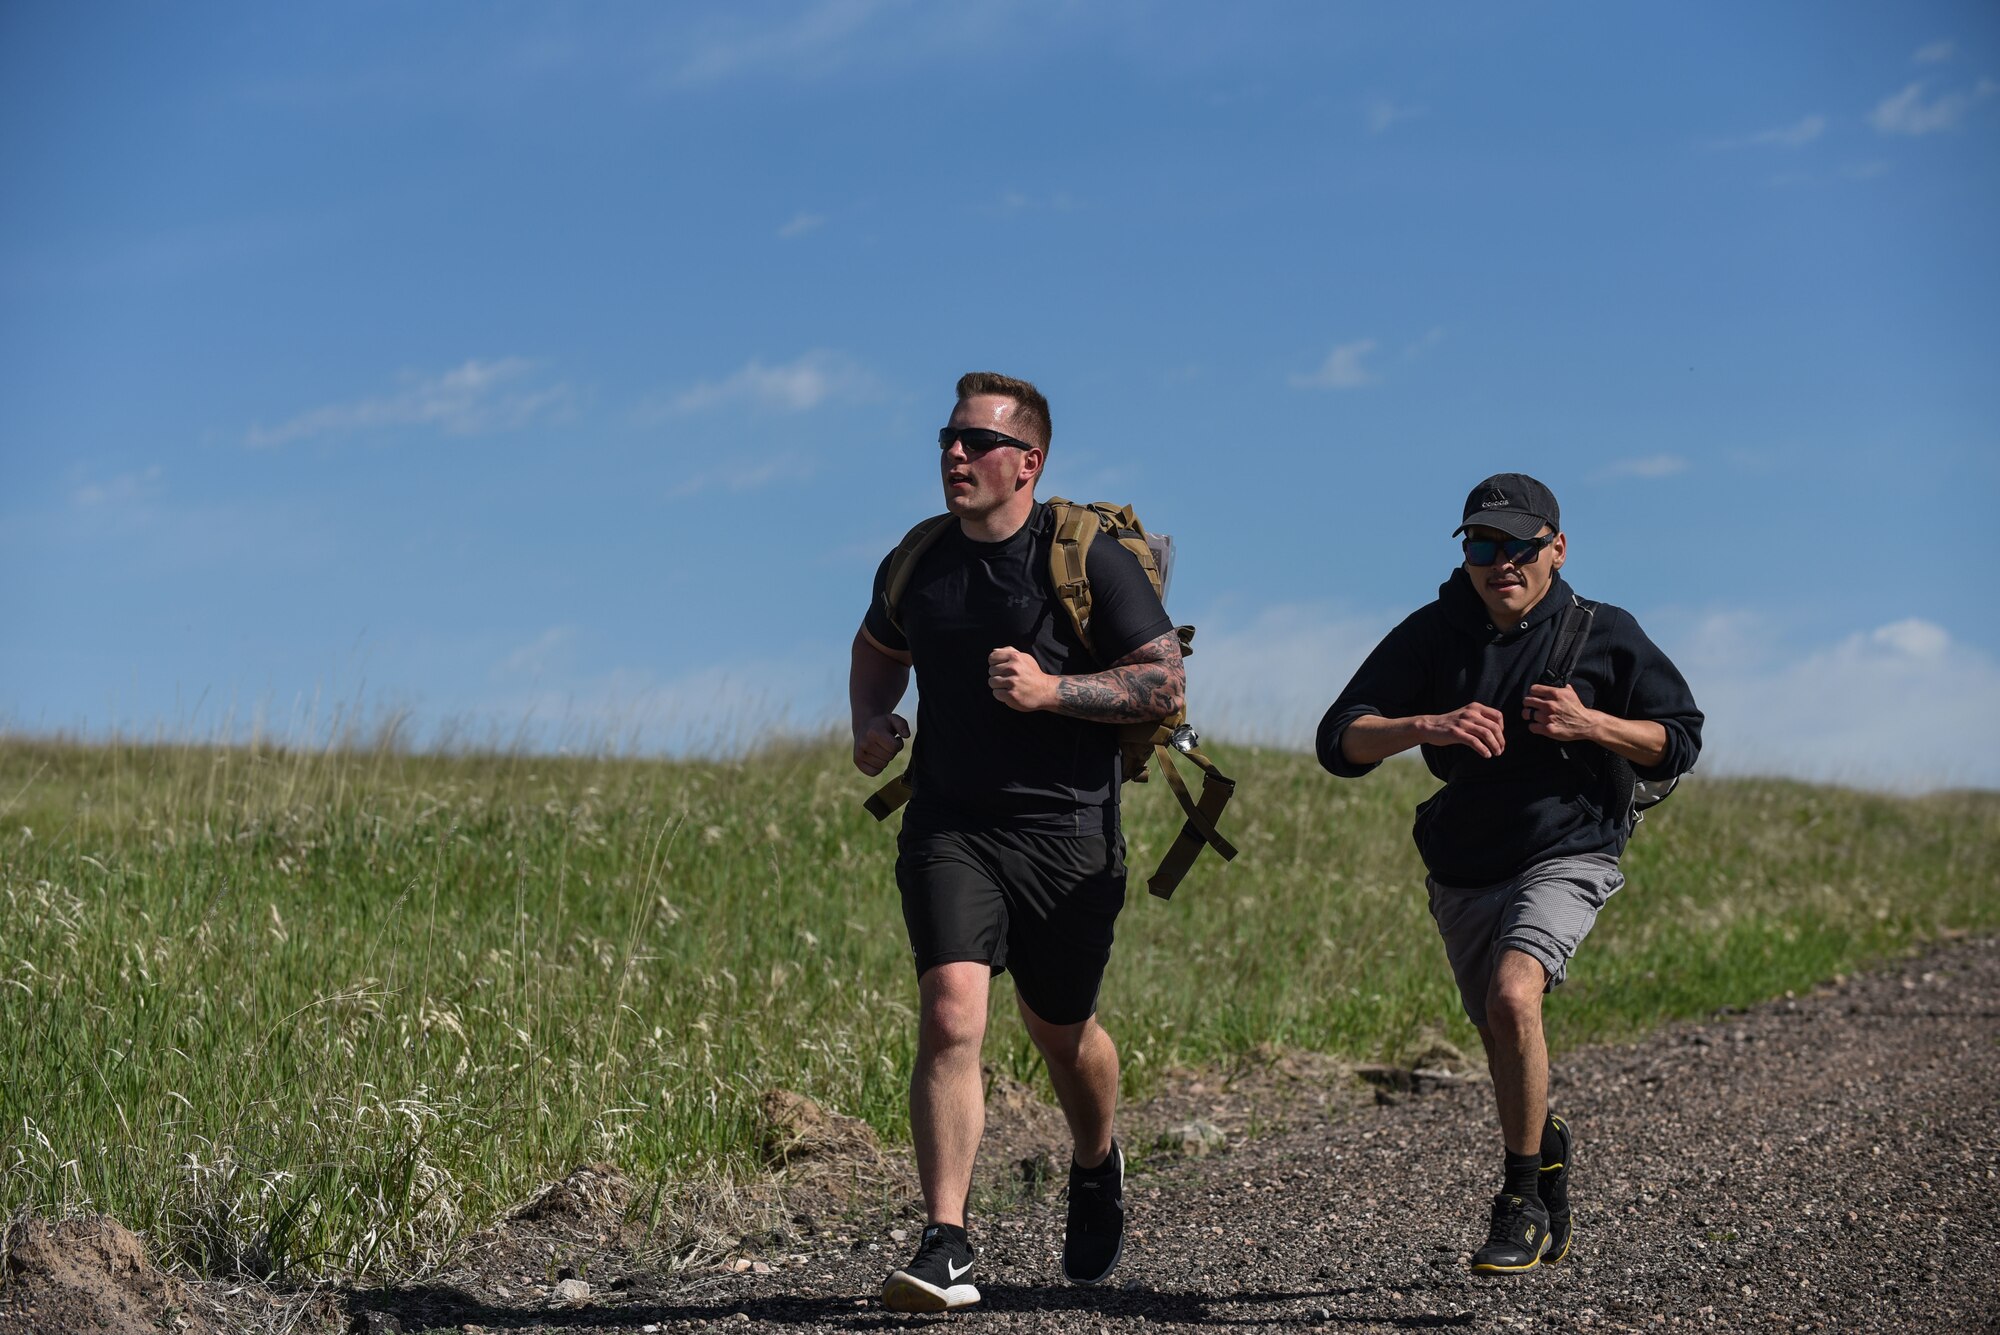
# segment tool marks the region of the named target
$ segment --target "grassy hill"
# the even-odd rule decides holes
[[[0,1209],[109,1209],[198,1270],[286,1265],[302,1273],[395,1268],[428,1253],[579,1160],[608,1158],[653,1181],[753,1172],[751,1109],[761,1089],[793,1088],[901,1138],[916,994],[892,874],[894,834],[859,810],[868,787],[836,745],[783,749],[733,763],[67,745],[11,739],[0,753]],[[1163,785],[1126,790],[1134,885],[1102,1002],[1135,1094],[1171,1065],[1217,1061],[1266,1043],[1367,1057],[1395,1055],[1432,1030],[1473,1046],[1429,921],[1408,829],[1411,808],[1433,785],[1416,763],[1393,763],[1362,783],[1331,780],[1304,755],[1218,747],[1220,762],[1244,783],[1227,823],[1244,854],[1231,868],[1205,857],[1170,905],[1141,888],[1179,821]],[[1900,799],[1788,782],[1692,780],[1644,825],[1625,861],[1631,884],[1612,901],[1550,1012],[1553,1046],[1632,1034],[1664,1019],[1781,994],[1939,935],[2000,927],[2000,793]],[[989,1056],[1027,1078],[1036,1070],[1002,985]]]

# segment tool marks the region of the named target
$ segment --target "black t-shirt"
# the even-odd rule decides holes
[[[1092,594],[1091,630],[1101,660],[1085,650],[1052,590],[1049,572],[1052,523],[1047,509],[1038,502],[1022,529],[998,544],[972,541],[954,520],[916,563],[898,609],[902,630],[890,622],[883,602],[888,559],[878,568],[865,627],[878,644],[912,654],[919,695],[916,736],[909,774],[914,793],[903,825],[910,831],[1000,828],[1069,835],[1096,835],[1115,828],[1120,777],[1116,727],[1048,712],[1020,713],[997,700],[987,684],[989,654],[1002,646],[1031,652],[1044,672],[1071,675],[1097,672],[1173,628],[1136,557],[1108,536],[1092,543],[1086,563]]]

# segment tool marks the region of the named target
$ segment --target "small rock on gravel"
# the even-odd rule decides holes
[[[1158,1137],[1156,1144],[1159,1149],[1191,1157],[1203,1157],[1227,1147],[1227,1135],[1212,1122],[1197,1119],[1170,1127]]]

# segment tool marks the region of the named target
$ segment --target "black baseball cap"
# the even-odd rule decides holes
[[[1491,476],[1477,484],[1467,496],[1461,524],[1453,536],[1474,525],[1489,527],[1518,538],[1532,538],[1546,525],[1561,532],[1559,507],[1553,492],[1538,480],[1521,473],[1504,473]]]

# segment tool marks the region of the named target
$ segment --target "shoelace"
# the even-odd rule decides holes
[[[1506,1193],[1501,1193],[1495,1197],[1488,1240],[1513,1240],[1518,1233],[1521,1222],[1531,1215],[1526,1199]]]

